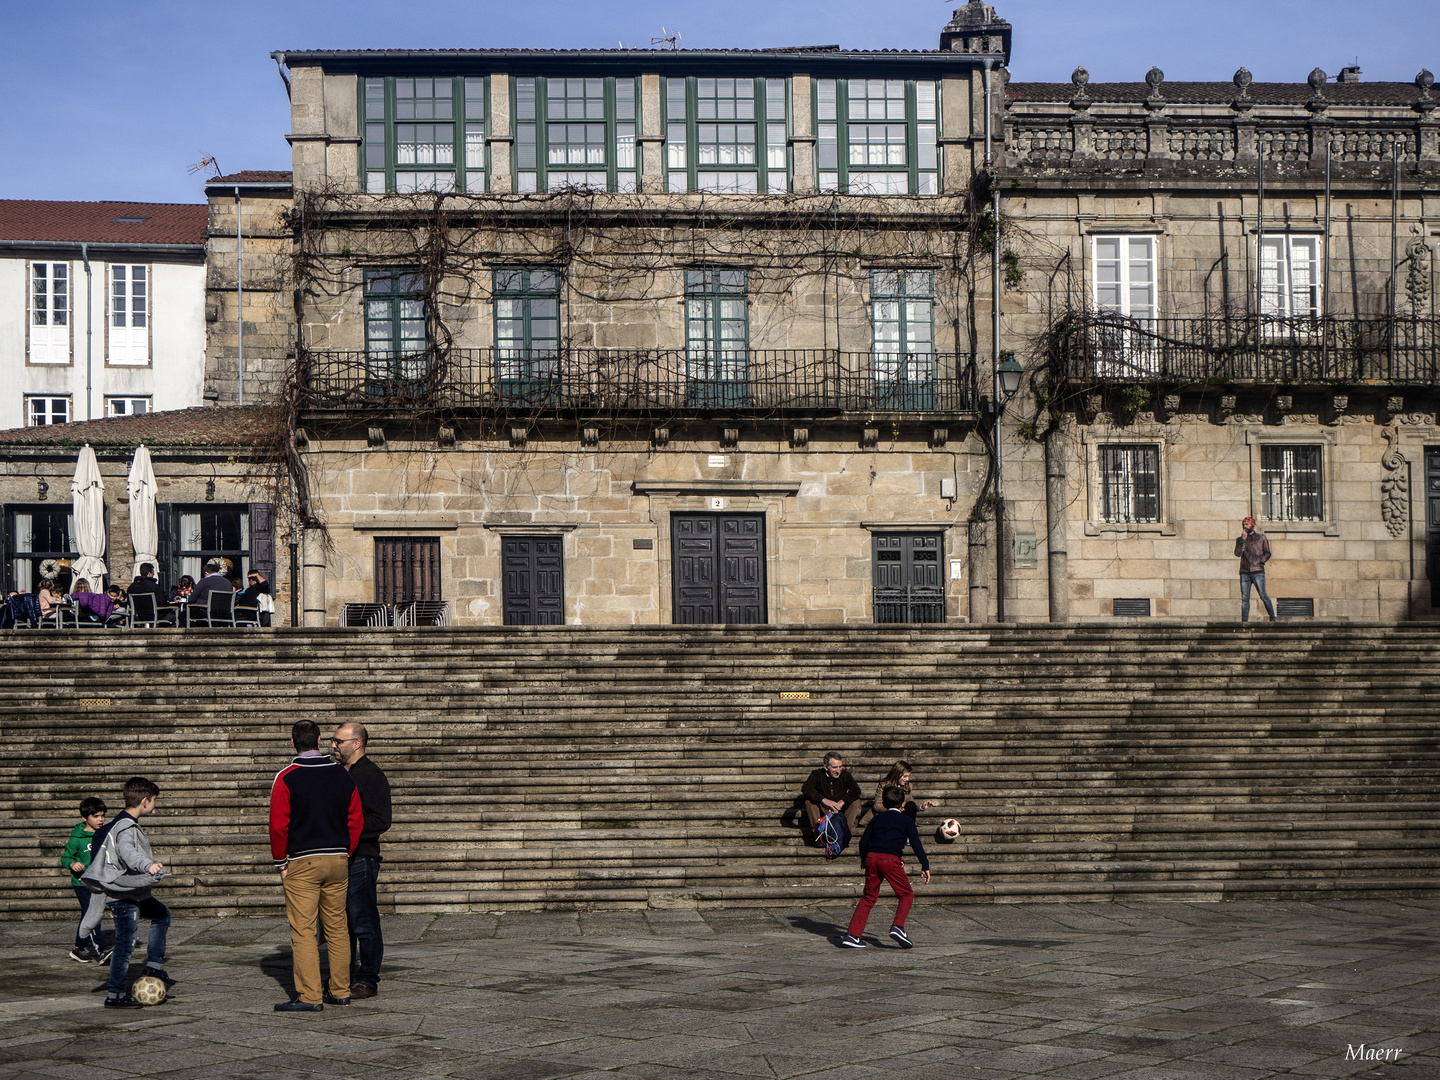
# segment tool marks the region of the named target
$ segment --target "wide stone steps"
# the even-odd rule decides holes
[[[1185,627],[1160,623],[1144,626],[688,630],[684,628],[365,631],[164,631],[86,636],[56,664],[54,634],[0,633],[0,911],[18,917],[70,909],[57,857],[80,795],[99,792],[112,802],[125,775],[145,772],[162,785],[162,813],[148,825],[172,872],[163,895],[194,910],[279,910],[265,836],[264,804],[294,719],[364,720],[397,793],[396,826],[386,838],[381,903],[395,911],[552,906],[741,905],[853,897],[861,875],[852,850],[832,864],[801,844],[795,792],[823,749],[847,754],[868,795],[880,771],[898,756],[916,764],[917,796],[938,802],[920,821],[925,836],[947,815],[966,824],[960,844],[927,844],[938,875],[926,895],[963,899],[1408,895],[1440,888],[1439,628],[1369,624]]]

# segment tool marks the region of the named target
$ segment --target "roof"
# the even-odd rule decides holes
[[[293,175],[290,170],[243,170],[235,173],[211,178],[206,181],[206,186],[221,185],[271,185],[292,183]]]
[[[1389,82],[1355,83],[1327,82],[1323,91],[1325,100],[1334,105],[1410,107],[1419,99],[1420,91],[1414,83]],[[1228,105],[1239,95],[1239,87],[1232,82],[1164,82],[1158,88],[1167,103],[1181,105],[1190,104]],[[1258,105],[1303,106],[1313,99],[1311,89],[1307,83],[1254,83],[1248,86],[1248,98]],[[1012,101],[1027,102],[1068,103],[1079,89],[1072,83],[1011,82],[1005,92]],[[1093,103],[1142,104],[1151,92],[1146,82],[1122,83],[1090,83],[1085,86],[1086,95]]]
[[[0,242],[44,242],[203,246],[208,213],[207,205],[124,202],[62,202],[19,200],[0,200]]]
[[[238,407],[201,407],[54,425],[0,430],[0,447],[78,447],[86,443],[98,449],[103,447],[132,449],[142,442],[153,448],[253,447],[264,443],[279,418],[274,407],[261,405]]]

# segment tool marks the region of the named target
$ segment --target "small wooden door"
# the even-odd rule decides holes
[[[677,514],[672,516],[673,618],[676,624],[762,624],[766,622],[764,514]]]
[[[376,603],[389,605],[409,603],[413,601],[438,601],[442,599],[440,573],[440,540],[433,538],[376,538]]]
[[[944,623],[944,583],[941,571],[941,534],[877,533],[873,537],[875,623]]]
[[[502,545],[502,566],[504,619],[505,625],[564,625],[563,538],[556,536],[505,536]]]

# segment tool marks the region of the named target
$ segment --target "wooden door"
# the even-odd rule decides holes
[[[502,543],[502,575],[504,618],[505,625],[564,625],[563,539],[558,536],[506,536]]]
[[[766,621],[764,515],[745,514],[677,514],[672,516],[673,619],[676,624],[762,624]]]

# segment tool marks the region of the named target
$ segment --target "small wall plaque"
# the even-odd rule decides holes
[[[633,550],[653,550],[654,546],[654,538],[635,538],[633,541]]]
[[[1038,565],[1038,541],[1035,533],[1015,533],[1014,538],[1014,568],[1019,569],[1035,569]]]
[[[726,456],[722,454],[712,454],[708,456],[708,468],[724,468],[726,465]]]

